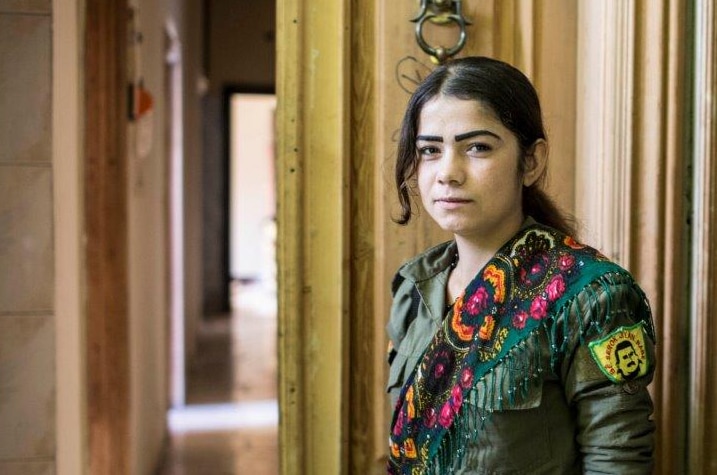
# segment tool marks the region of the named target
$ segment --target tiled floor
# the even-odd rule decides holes
[[[201,327],[198,343],[197,359],[188,372],[187,391],[187,408],[170,413],[171,440],[163,466],[156,475],[273,475],[278,473],[276,324],[275,297],[261,286],[234,287],[232,294],[235,309],[231,315],[208,320]]]

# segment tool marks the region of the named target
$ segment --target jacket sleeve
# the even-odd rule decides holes
[[[415,368],[438,327],[437,323],[433,321],[414,282],[408,279],[395,279],[393,289],[393,299],[389,321],[387,325],[387,332],[391,343],[388,356],[390,367],[387,388],[393,406],[406,379]]]
[[[566,351],[560,369],[567,401],[576,412],[577,422],[576,439],[581,452],[583,473],[648,474],[652,472],[654,440],[653,404],[647,388],[652,379],[655,367],[654,332],[648,306],[641,291],[626,277],[618,277],[609,284],[594,284],[579,294],[561,317],[569,319]],[[590,349],[590,342],[609,344],[611,337],[620,335],[623,328],[638,328],[643,332],[647,369],[643,375],[631,380],[611,378],[609,369]]]
[[[405,280],[398,272],[393,280],[391,292],[393,297],[390,315],[386,328],[389,339],[389,348],[387,356],[389,367],[389,375],[387,383],[387,390],[391,395],[391,401],[393,405],[403,382],[409,357],[403,344],[416,315],[418,302],[413,292],[414,286],[409,280]]]

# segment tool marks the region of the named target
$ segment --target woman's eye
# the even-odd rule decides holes
[[[431,157],[436,155],[440,153],[440,151],[437,147],[431,146],[423,146],[425,147],[421,147],[417,150],[419,151],[419,155],[423,157]]]
[[[469,152],[480,153],[488,152],[492,150],[492,148],[490,145],[483,143],[473,143],[475,144],[471,144],[468,150]]]

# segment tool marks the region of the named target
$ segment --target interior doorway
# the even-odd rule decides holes
[[[240,89],[230,89],[227,95],[230,139],[229,148],[230,165],[229,204],[230,213],[229,232],[229,271],[233,283],[258,285],[271,294],[276,288],[275,239],[276,192],[274,162],[274,120],[276,105],[276,96],[270,92],[245,92]]]

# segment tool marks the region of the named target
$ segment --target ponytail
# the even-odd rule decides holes
[[[565,214],[549,196],[538,186],[534,185],[532,186],[523,188],[522,204],[524,215],[533,217],[537,221],[560,231],[570,236],[575,236],[576,229],[575,228],[574,219]]]

